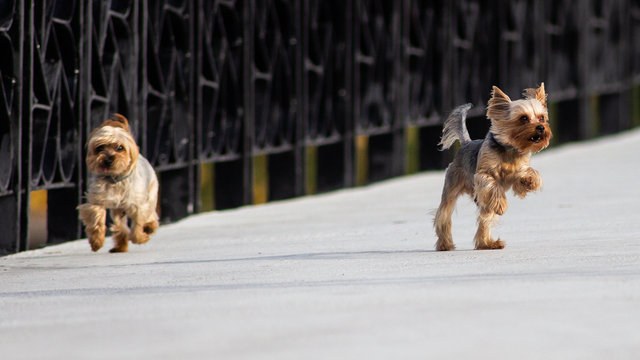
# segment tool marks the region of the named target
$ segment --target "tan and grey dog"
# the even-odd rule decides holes
[[[113,238],[115,245],[109,252],[128,252],[128,240],[135,244],[142,244],[149,241],[149,235],[153,234],[159,225],[156,210],[158,195],[158,181],[155,173],[149,162],[139,154],[139,149],[129,129],[128,121],[121,115],[115,114],[112,119],[106,121],[99,127],[92,131],[87,142],[87,151],[86,164],[92,176],[86,196],[89,202],[78,206],[79,216],[85,225],[92,251],[97,251],[103,246],[106,232],[106,210],[110,208],[113,221],[111,229],[115,234]],[[131,218],[132,230],[127,226],[127,217]]]
[[[538,89],[525,89],[523,99],[513,101],[498,88],[494,86],[487,110],[487,118],[491,120],[491,126],[484,140],[471,140],[465,125],[467,111],[471,108],[471,103],[456,108],[445,122],[440,145],[442,149],[448,149],[458,140],[462,144],[454,159],[447,169],[441,202],[435,216],[434,225],[438,239],[435,245],[436,250],[455,250],[451,229],[451,217],[457,198],[464,193],[471,196],[479,209],[478,228],[475,237],[475,249],[502,249],[506,245],[499,239],[494,241],[491,235],[491,228],[499,215],[503,215],[508,207],[505,192],[511,189],[519,198],[524,198],[527,193],[539,190],[542,186],[542,180],[538,172],[530,167],[530,155],[546,148],[552,135],[548,122],[547,99],[543,83]]]

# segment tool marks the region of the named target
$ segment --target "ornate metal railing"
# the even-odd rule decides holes
[[[81,203],[87,180],[83,146],[90,131],[116,111],[128,117],[142,152],[158,171],[161,184],[161,218],[169,222],[202,210],[203,200],[218,210],[261,201],[282,199],[366,183],[420,170],[443,168],[451,155],[436,151],[442,120],[453,106],[472,101],[469,126],[472,137],[482,137],[488,128],[483,109],[492,85],[498,85],[513,97],[544,80],[549,93],[556,142],[572,141],[627,129],[640,123],[640,3],[629,1],[522,0],[518,1],[334,0],[143,0],[139,1],[7,0],[0,7],[0,252],[7,253],[29,249],[30,198],[33,191],[47,190],[48,244],[83,236],[75,208]]]

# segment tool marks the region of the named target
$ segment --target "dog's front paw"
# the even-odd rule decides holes
[[[513,186],[513,190],[516,195],[521,198],[525,198],[528,192],[535,192],[541,188],[541,182],[539,177],[533,176],[525,176],[517,181]]]
[[[150,239],[149,235],[147,233],[143,232],[134,232],[133,234],[132,232],[130,239],[133,244],[142,244],[147,243]]]
[[[521,178],[520,183],[526,190],[530,191],[534,191],[538,190],[541,186],[539,179],[533,176],[528,176],[530,177]]]
[[[125,245],[126,246],[122,246],[116,245],[118,246],[115,246],[111,249],[108,251],[111,253],[119,253],[126,252],[128,251],[128,247]]]
[[[490,239],[486,241],[487,242],[477,244],[476,246],[476,250],[491,250],[504,249],[505,245],[506,245],[504,241],[498,239],[494,241]]]
[[[102,248],[102,244],[94,243],[90,243],[91,249],[94,252],[96,252]]]
[[[435,247],[437,251],[448,251],[455,250],[456,247],[455,246],[451,241],[445,241],[441,239],[438,239],[438,240],[436,243]]]
[[[100,248],[101,249],[104,243],[104,236],[100,236],[99,234],[92,234],[94,235],[90,236],[89,241],[91,248],[93,252],[97,252]]]

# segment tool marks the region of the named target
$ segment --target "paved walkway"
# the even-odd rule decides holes
[[[160,229],[147,245],[131,246],[128,254],[108,254],[108,247],[92,254],[86,239],[0,258],[0,359],[637,359],[640,353],[640,130],[602,139],[548,150],[533,157],[532,164],[544,177],[545,190],[524,200],[510,198],[510,207],[494,233],[508,243],[503,251],[472,251],[472,238],[475,231],[475,206],[467,199],[460,200],[453,221],[457,252],[433,252],[435,238],[428,212],[438,206],[444,172],[434,172],[392,180],[371,186],[240,209],[199,215]]]

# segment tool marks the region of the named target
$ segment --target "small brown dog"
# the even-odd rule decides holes
[[[456,108],[444,123],[443,134],[440,144],[442,149],[448,149],[458,140],[462,145],[446,172],[445,182],[440,205],[435,216],[434,225],[438,239],[435,245],[436,250],[455,250],[451,230],[451,217],[457,198],[464,193],[470,195],[479,208],[478,227],[475,237],[475,249],[502,249],[506,245],[499,239],[494,241],[491,235],[491,228],[499,215],[503,215],[508,207],[505,192],[511,189],[519,198],[524,198],[527,193],[539,190],[542,185],[542,180],[538,172],[529,166],[531,154],[546,148],[552,135],[548,122],[547,99],[543,84],[537,89],[526,89],[521,100],[513,101],[498,88],[494,86],[487,110],[487,118],[491,120],[490,129],[484,140],[471,140],[467,131],[465,121],[467,112],[471,107],[471,103]]]
[[[87,142],[87,151],[86,164],[92,176],[86,196],[89,202],[78,206],[79,216],[85,225],[92,251],[97,251],[103,246],[106,232],[106,210],[110,208],[113,221],[111,229],[115,234],[114,239],[115,245],[109,252],[128,252],[128,240],[135,244],[142,244],[149,241],[149,235],[153,234],[159,225],[156,210],[158,195],[158,181],[155,173],[149,162],[139,154],[139,149],[129,129],[128,121],[121,115],[115,114],[112,119],[106,121],[99,127],[92,131]],[[132,232],[127,226],[127,216],[132,219]]]

